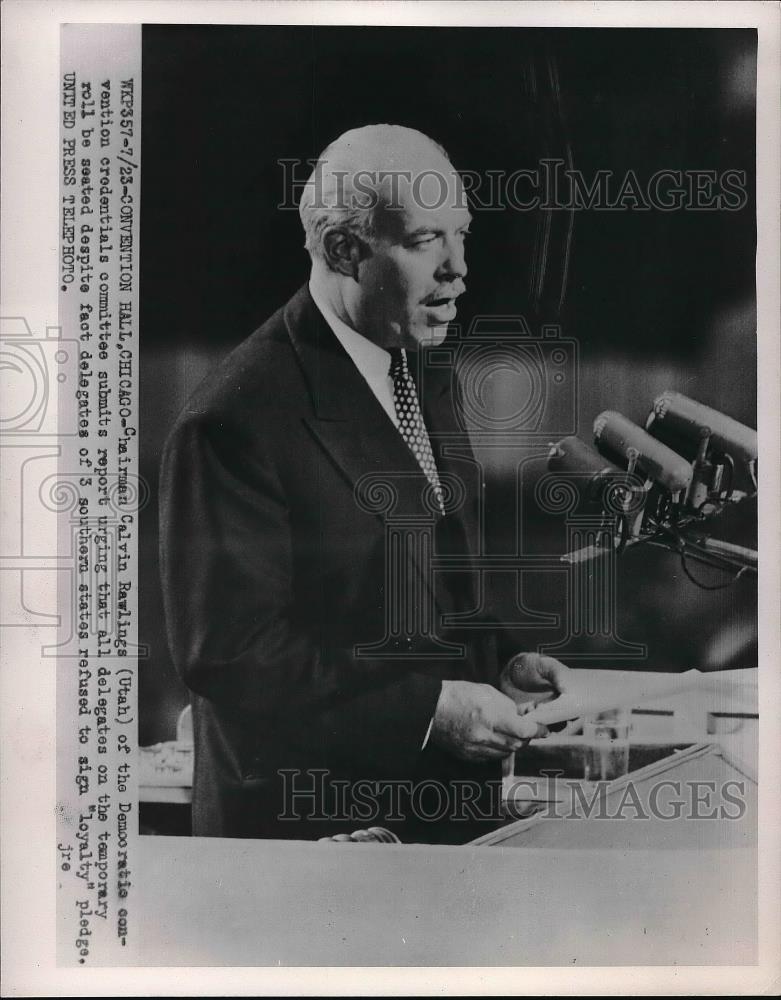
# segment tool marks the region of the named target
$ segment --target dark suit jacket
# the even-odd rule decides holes
[[[323,831],[315,825],[279,824],[279,769],[320,768],[347,779],[497,777],[495,767],[469,767],[431,747],[420,750],[445,677],[495,683],[499,668],[494,634],[489,628],[437,629],[442,641],[462,644],[439,658],[425,657],[431,643],[419,636],[388,638],[381,656],[356,656],[355,645],[377,643],[386,633],[387,519],[409,516],[417,526],[427,519],[421,497],[426,481],[409,449],[315,306],[306,286],[228,357],[199,387],[171,432],[164,454],[161,482],[161,562],[170,644],[176,667],[193,694],[195,737],[194,834],[225,836],[309,836]],[[423,381],[424,411],[440,473],[458,476],[466,492],[459,512],[432,519],[438,553],[474,553],[478,529],[477,508],[482,476],[456,418],[449,371],[427,368]],[[403,570],[414,601],[422,602],[433,586],[437,612],[462,613],[478,609],[472,572],[426,573],[419,556],[404,557]],[[369,473],[382,474],[398,493],[394,509],[383,513],[356,499],[356,484]],[[443,434],[451,445],[449,458],[441,452]],[[342,820],[339,829],[348,832],[357,825]]]

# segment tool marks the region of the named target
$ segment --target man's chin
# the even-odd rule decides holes
[[[414,350],[426,347],[434,347],[440,345],[446,338],[449,326],[449,322],[441,325],[431,326],[428,325],[416,328],[411,332],[410,343],[410,349]]]

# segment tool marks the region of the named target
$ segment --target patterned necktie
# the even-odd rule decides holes
[[[443,493],[430,442],[420,408],[415,384],[408,369],[406,355],[401,349],[390,349],[391,361],[389,373],[393,380],[393,388],[394,402],[401,435],[412,452],[432,487],[435,493],[441,513],[445,514]]]

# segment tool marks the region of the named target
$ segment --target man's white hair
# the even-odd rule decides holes
[[[321,154],[311,176],[303,190],[299,205],[299,213],[305,233],[305,246],[312,257],[324,258],[323,234],[331,225],[340,225],[370,244],[377,236],[377,210],[388,204],[392,185],[390,174],[397,171],[405,175],[429,167],[432,150],[450,164],[449,156],[441,145],[420,131],[402,126],[386,124],[375,124],[347,131],[331,143]]]

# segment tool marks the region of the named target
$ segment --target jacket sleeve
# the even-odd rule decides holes
[[[161,474],[161,567],[170,645],[176,668],[188,686],[234,720],[248,733],[280,733],[279,745],[297,748],[303,757],[314,746],[317,759],[338,767],[363,762],[374,770],[408,769],[419,753],[441,689],[441,681],[410,663],[355,661],[351,649],[324,648],[311,633],[305,616],[295,602],[292,540],[286,499],[272,462],[241,446],[240,433],[210,428],[206,421],[193,415],[177,425],[165,449]]]

